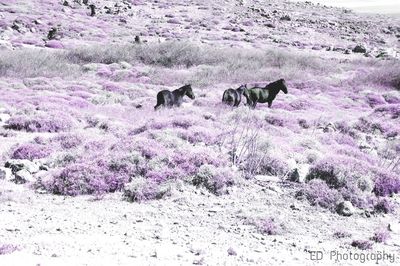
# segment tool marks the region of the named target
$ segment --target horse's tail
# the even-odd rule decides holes
[[[223,94],[222,101],[223,102],[224,102],[228,99],[226,99],[227,90],[225,90]]]
[[[228,91],[225,95],[223,99],[223,102],[229,105],[234,105],[235,103],[235,98],[233,94],[232,96],[232,93]]]
[[[161,92],[160,91],[157,95],[157,103],[155,107],[154,105],[154,110],[156,110],[160,108],[161,106],[162,105],[163,105],[165,101],[164,102],[164,98]]]

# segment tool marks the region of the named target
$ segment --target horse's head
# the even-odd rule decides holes
[[[185,90],[185,95],[189,97],[191,99],[195,99],[195,96],[192,89],[191,85],[186,85],[184,86]]]
[[[287,84],[286,86],[286,81],[283,79],[281,79],[277,82],[279,82],[280,90],[281,90],[286,94],[288,93]]]

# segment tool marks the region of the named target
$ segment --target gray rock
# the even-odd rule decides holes
[[[95,63],[89,63],[87,64],[86,64],[82,66],[82,70],[85,72],[96,71],[99,69],[99,65]]]
[[[360,45],[355,46],[352,50],[354,53],[366,53],[367,51],[367,50],[364,46]]]
[[[120,61],[120,66],[124,69],[131,69],[132,67],[132,65],[127,62],[123,61],[121,63]]]
[[[9,114],[4,113],[0,113],[0,122],[4,123],[8,121],[11,117]]]
[[[21,184],[29,182],[34,182],[35,180],[35,179],[31,173],[27,170],[25,169],[23,169],[15,173],[14,183]]]
[[[12,173],[11,169],[3,167],[0,167],[0,179],[4,179],[9,181],[10,180],[12,179]]]
[[[301,183],[305,182],[307,174],[309,173],[310,165],[306,164],[298,164],[289,174],[289,180],[293,182],[297,182]]]
[[[354,214],[355,213],[355,209],[350,201],[344,201],[340,203],[337,206],[336,210],[339,215],[346,216],[350,216]]]
[[[10,168],[13,174],[14,174],[22,170],[26,170],[30,173],[32,174],[37,173],[40,169],[40,165],[34,162],[27,160],[22,160],[12,159],[14,160],[9,160],[5,163],[5,167],[8,168]]]
[[[232,256],[236,256],[237,254],[237,252],[231,247],[227,250],[228,254],[228,255]]]
[[[387,229],[388,227],[388,230],[397,234],[400,234],[400,223],[393,222],[393,223],[388,224]]]

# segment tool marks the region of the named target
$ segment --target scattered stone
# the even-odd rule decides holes
[[[237,253],[231,246],[229,249],[228,247],[227,253],[228,251],[228,255],[232,256],[236,256],[237,254]]]
[[[34,182],[35,180],[31,173],[27,170],[25,169],[23,169],[15,173],[15,177],[14,177],[13,181],[18,184],[21,184],[29,182]]]
[[[291,21],[291,17],[289,15],[285,15],[281,17],[280,20],[285,21]]]
[[[388,230],[397,234],[400,234],[400,223],[394,223],[396,222],[388,224],[387,229],[388,227]]]
[[[355,53],[366,53],[367,51],[367,50],[364,46],[360,45],[358,45],[354,47],[352,51]]]
[[[94,4],[90,4],[89,6],[90,10],[91,11],[90,16],[92,16],[92,17],[96,15],[96,6]]]
[[[9,114],[4,113],[0,113],[0,122],[3,123],[7,122],[11,117]]]
[[[47,38],[48,40],[52,40],[56,39],[57,32],[58,32],[57,28],[53,27],[48,33]]]
[[[3,167],[0,167],[0,179],[3,179],[8,181],[12,179],[12,173],[11,169]]]
[[[154,251],[150,254],[150,257],[157,258],[157,253],[158,252]]]
[[[5,167],[8,168],[10,168],[13,174],[14,174],[24,169],[28,171],[29,173],[33,174],[39,172],[40,169],[40,165],[34,162],[27,160],[23,160],[11,159],[13,160],[9,160],[5,163]]]
[[[122,68],[125,69],[131,69],[132,67],[132,65],[127,62],[123,61],[119,63]]]
[[[135,43],[139,43],[137,44],[141,43],[140,36],[135,36]]]
[[[89,63],[87,64],[86,64],[82,66],[82,70],[85,72],[96,71],[99,69],[99,65],[95,63]]]
[[[355,209],[350,201],[344,201],[338,204],[336,209],[338,214],[344,216],[350,216],[354,214],[355,213]]]
[[[198,260],[194,260],[193,263],[195,265],[203,265],[204,263],[204,258],[202,258]]]

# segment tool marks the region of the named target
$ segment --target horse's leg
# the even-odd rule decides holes
[[[235,100],[235,102],[234,107],[238,107],[241,101],[241,98],[240,97],[236,97]]]
[[[271,108],[272,104],[272,101],[269,101],[268,104],[268,108]]]
[[[252,107],[254,110],[256,108],[257,102],[258,101],[254,101]]]

